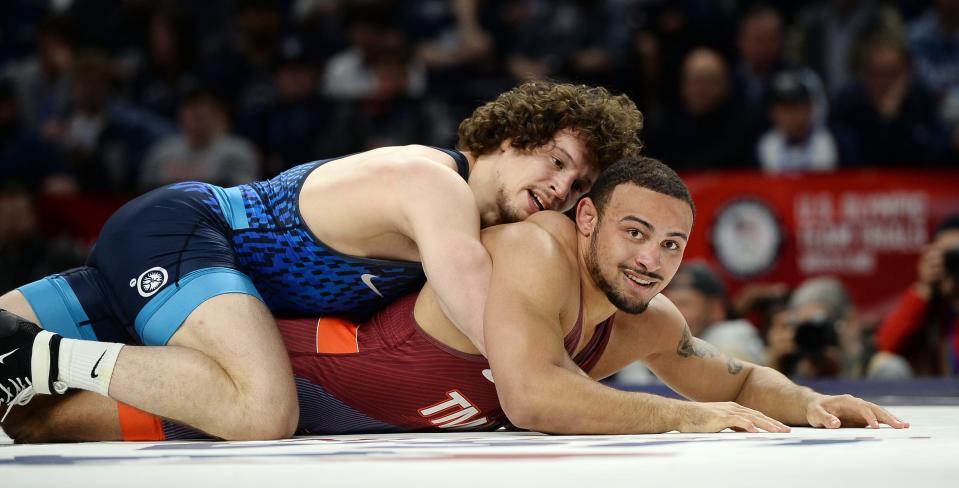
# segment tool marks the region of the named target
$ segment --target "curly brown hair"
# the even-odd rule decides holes
[[[582,85],[562,84],[545,81],[534,81],[525,83],[500,95],[496,99],[481,106],[458,126],[458,148],[479,155],[494,151],[504,139],[511,139],[513,147],[528,150],[548,144],[559,130],[571,128],[576,130],[585,140],[591,164],[597,164],[601,170],[619,160],[638,155],[642,147],[638,134],[643,126],[643,115],[626,95],[613,95],[605,88]]]

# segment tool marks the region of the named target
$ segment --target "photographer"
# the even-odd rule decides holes
[[[787,309],[775,316],[767,335],[769,364],[787,376],[806,378],[883,379],[903,379],[911,376],[910,367],[903,358],[887,352],[876,351],[859,323],[855,309],[847,291],[839,280],[829,277],[819,277],[804,281],[790,297]]]
[[[959,373],[959,275],[959,213],[947,217],[936,230],[933,240],[920,257],[918,264],[918,281],[903,294],[894,310],[886,317],[877,334],[877,344],[881,350],[900,354],[907,358],[917,373],[924,376],[949,376]]]

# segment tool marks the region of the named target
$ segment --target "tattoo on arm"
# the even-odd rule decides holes
[[[683,331],[682,336],[677,347],[677,354],[684,358],[692,357],[703,358],[710,358],[722,356],[716,347],[705,341],[693,337],[687,324]],[[726,362],[727,370],[730,375],[737,375],[743,368],[742,363],[733,357],[729,357]]]
[[[735,375],[739,373],[743,368],[742,363],[735,358],[729,357],[727,361],[727,370],[730,375]]]
[[[715,357],[719,355],[718,351],[715,347],[704,341],[692,337],[689,327],[685,325],[677,350],[677,354],[682,357],[687,358],[692,356],[700,358],[709,357]]]

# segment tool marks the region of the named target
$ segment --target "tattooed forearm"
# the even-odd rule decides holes
[[[742,363],[735,358],[729,357],[727,361],[727,370],[730,375],[735,375],[739,373],[743,368]]]
[[[700,358],[709,357],[715,357],[719,355],[718,349],[706,342],[696,338],[692,337],[689,327],[686,324],[679,343],[677,347],[677,354],[682,357],[687,358],[692,356]]]

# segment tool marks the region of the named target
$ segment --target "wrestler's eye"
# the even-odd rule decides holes
[[[627,233],[630,237],[635,239],[642,238],[643,236],[642,232],[637,229],[633,228],[627,230]]]
[[[681,246],[675,241],[670,240],[663,243],[663,247],[671,251],[676,251],[681,249]]]
[[[576,193],[581,193],[584,186],[583,184],[578,181],[577,181],[573,183],[572,188]]]
[[[562,161],[559,159],[555,157],[553,157],[552,160],[557,169],[562,169],[564,165]]]

